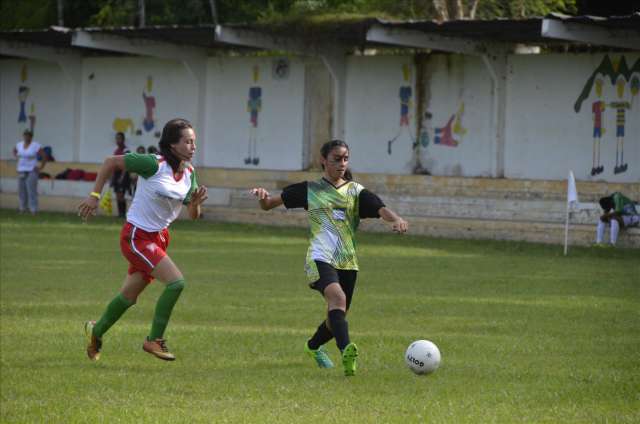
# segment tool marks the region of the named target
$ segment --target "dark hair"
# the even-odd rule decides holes
[[[125,141],[126,139],[125,134],[122,132],[117,132],[116,135],[116,139],[118,136],[122,137],[122,140]]]
[[[614,208],[615,204],[614,206],[613,196],[608,196],[600,198],[599,203],[602,209],[606,212]]]
[[[182,136],[182,131],[186,129],[193,129],[192,125],[189,121],[179,118],[175,118],[166,123],[163,129],[161,137],[158,143],[160,152],[174,172],[178,172],[181,160],[173,153],[170,146],[178,143]]]
[[[338,139],[334,139],[323,144],[320,150],[321,156],[326,159],[332,150],[337,147],[343,147],[350,151],[349,147],[347,143],[343,141]],[[351,181],[353,178],[351,171],[347,168],[344,173],[344,177],[347,181]],[[324,167],[322,164],[322,170]]]

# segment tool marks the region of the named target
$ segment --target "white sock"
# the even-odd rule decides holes
[[[597,229],[596,239],[596,243],[602,243],[604,235],[606,224],[600,220],[598,220]]]
[[[610,241],[612,245],[616,244],[620,228],[618,221],[614,219],[611,219],[610,226],[611,224],[610,237]]]

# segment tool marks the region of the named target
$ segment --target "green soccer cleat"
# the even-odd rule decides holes
[[[335,366],[331,360],[328,355],[324,350],[322,346],[315,350],[310,349],[307,342],[304,349],[307,354],[314,359],[319,368],[332,368]]]
[[[349,343],[345,348],[342,353],[342,361],[344,369],[345,376],[354,376],[356,371],[357,365],[358,349],[355,343]]]

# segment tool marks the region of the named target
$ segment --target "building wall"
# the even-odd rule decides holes
[[[574,171],[576,178],[583,180],[618,182],[640,182],[640,54],[631,54],[557,54],[541,56],[511,56],[507,96],[507,127],[505,155],[505,174],[507,178],[565,179],[569,169]],[[603,132],[600,138],[594,136],[594,122],[593,105],[600,101],[604,108],[601,117]],[[624,110],[624,137],[619,139],[617,128],[618,109]],[[616,173],[616,148],[618,152],[617,165],[628,164],[625,171]],[[599,165],[603,171],[591,176],[591,170]],[[594,145],[597,156],[599,143],[600,161],[594,161]]]
[[[490,176],[493,155],[488,115],[491,105],[489,76],[480,59],[458,55],[431,55],[423,68],[425,85],[422,117],[417,117],[418,90],[416,86],[416,67],[411,56],[365,56],[350,58],[348,64],[346,122],[346,138],[352,149],[352,169],[357,172],[379,172],[405,174],[411,173],[419,163],[433,175]],[[418,119],[423,119],[424,130],[418,135]]]
[[[208,59],[206,91],[206,133],[198,128],[198,88],[196,80],[181,63],[140,57],[85,58],[82,67],[82,115],[78,161],[97,163],[113,151],[115,131],[124,130],[130,148],[156,144],[163,124],[172,117],[185,117],[195,123],[203,166],[250,169],[298,170],[315,161],[319,137],[332,123],[322,124],[319,119],[331,98],[325,72],[319,72],[326,95],[310,90],[312,73],[306,70],[318,60],[266,56],[262,57],[213,57]],[[356,172],[410,174],[419,168],[439,176],[492,177],[498,155],[496,151],[492,81],[482,59],[472,56],[433,54],[417,65],[414,56],[355,56],[347,58],[345,138],[352,148],[351,167]],[[611,54],[585,54],[511,55],[508,60],[504,157],[506,178],[564,179],[571,168],[580,181],[640,182],[640,53]],[[71,161],[74,156],[72,84],[58,66],[40,61],[3,59],[0,63],[0,159],[11,159],[11,150],[24,128],[30,125],[29,115],[35,116],[36,140],[51,146],[58,161]],[[601,105],[602,136],[594,138],[593,103]],[[25,104],[25,121],[19,122],[21,86]],[[309,101],[305,96],[319,97],[323,106]]]
[[[72,84],[58,65],[45,62],[29,60],[1,60],[0,65],[0,158],[8,159],[13,157],[12,150],[16,143],[21,140],[24,129],[31,128],[33,121],[34,139],[44,146],[52,146],[55,157],[72,159],[73,140],[73,101],[71,93]]]
[[[208,100],[208,121],[209,141],[205,147],[205,165],[214,167],[285,170],[301,170],[303,161],[303,135],[305,80],[305,65],[302,59],[273,57],[249,58],[222,57],[209,59]],[[278,65],[282,71],[277,71]]]
[[[83,67],[82,106],[83,110],[82,137],[80,144],[80,161],[89,162],[100,162],[115,149],[114,137],[116,132],[121,131],[125,133],[129,149],[134,150],[139,146],[149,147],[158,143],[163,126],[168,120],[178,117],[185,118],[197,125],[197,83],[180,62],[143,58],[93,58],[84,60]]]

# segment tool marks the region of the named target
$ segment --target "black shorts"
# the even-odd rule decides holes
[[[319,291],[322,295],[328,285],[335,282],[339,283],[346,296],[347,302],[347,309],[349,308],[355,287],[357,276],[357,270],[342,270],[336,269],[331,265],[327,263],[319,261],[315,261],[320,277],[317,281],[309,284],[309,288]]]

